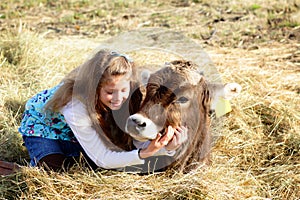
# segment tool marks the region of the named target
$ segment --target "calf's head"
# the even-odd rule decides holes
[[[215,101],[217,101],[219,97],[231,98],[240,92],[240,86],[235,83],[225,85],[219,84],[209,84],[205,79],[202,74],[198,72],[198,66],[189,61],[177,60],[170,63],[163,68],[150,75],[146,88],[145,96],[138,111],[130,116],[127,120],[126,127],[126,131],[134,138],[139,141],[145,141],[156,138],[158,132],[163,134],[168,126],[170,125],[174,127],[181,125],[188,127],[190,140],[199,132],[204,130],[201,129],[207,129],[208,123],[208,114],[210,110],[214,109]],[[207,133],[200,133],[205,135]]]

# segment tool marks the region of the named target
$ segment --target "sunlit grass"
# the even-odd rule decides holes
[[[224,82],[237,82],[243,86],[242,94],[231,102],[233,111],[225,117],[217,120],[222,121],[221,129],[213,129],[217,140],[212,150],[212,166],[207,168],[201,167],[190,173],[184,174],[173,171],[143,176],[107,170],[91,171],[78,165],[69,172],[59,173],[52,172],[48,173],[40,169],[25,167],[16,174],[0,178],[0,199],[268,199],[297,199],[300,195],[300,140],[299,55],[299,44],[293,41],[289,42],[280,32],[280,27],[267,24],[267,19],[275,19],[273,15],[265,13],[268,1],[231,1],[214,10],[210,5],[218,6],[220,1],[190,1],[197,9],[197,19],[187,14],[190,7],[179,6],[175,3],[155,1],[148,2],[147,7],[143,7],[143,1],[115,2],[105,1],[101,9],[89,10],[83,15],[73,16],[64,23],[77,23],[76,18],[83,20],[92,19],[91,25],[98,23],[98,17],[104,18],[113,16],[111,24],[107,25],[106,30],[110,27],[128,30],[150,20],[149,26],[155,26],[164,23],[174,25],[176,30],[180,30],[189,35],[195,34],[195,39],[206,47],[206,52],[210,55]],[[20,135],[17,131],[25,103],[35,93],[55,85],[72,69],[82,63],[94,50],[107,35],[96,33],[98,37],[88,38],[81,35],[77,37],[56,35],[49,31],[42,32],[30,30],[29,22],[22,18],[22,23],[13,21],[20,18],[19,13],[25,10],[8,10],[0,15],[0,19],[11,19],[12,26],[7,26],[1,30],[0,45],[0,160],[12,161],[27,166],[28,156]],[[58,10],[83,6],[87,8],[93,4],[89,1],[59,1],[55,2],[45,1],[27,1],[27,9],[39,7],[41,3]],[[210,22],[222,12],[235,13],[245,13],[245,9],[255,12],[257,16],[249,15],[241,21],[229,21],[225,16],[226,21],[206,27],[206,22]],[[136,61],[142,63],[148,60],[163,59],[149,53],[147,59],[143,59],[138,53],[132,55]],[[201,34],[203,29],[218,30],[210,39],[203,41]],[[20,4],[13,1],[6,1],[1,5],[4,10]],[[280,4],[286,6],[285,2],[270,2],[272,8],[280,9]],[[131,16],[126,11],[133,11],[135,6],[140,12]],[[16,12],[8,17],[1,17],[9,12]],[[267,34],[272,35],[275,39],[271,41]],[[178,15],[172,19],[173,10]],[[162,6],[154,12],[156,5]],[[257,30],[257,25],[261,25],[261,29]],[[193,25],[185,25],[186,21]],[[291,28],[286,23],[285,28]],[[129,18],[123,19],[124,14]],[[268,32],[271,27],[273,32]]]

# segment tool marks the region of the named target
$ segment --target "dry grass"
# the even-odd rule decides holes
[[[133,1],[102,1],[96,9],[92,2],[84,1],[74,1],[68,4],[64,0],[53,3],[46,1],[25,1],[21,4],[13,1],[5,2],[0,7],[0,49],[0,159],[24,164],[28,157],[17,130],[26,100],[40,90],[56,85],[64,75],[90,55],[102,40],[123,31],[130,30],[142,26],[168,27],[172,30],[178,30],[202,45],[211,58],[225,82],[237,82],[243,86],[243,92],[239,97],[232,101],[233,111],[218,121],[223,121],[221,129],[213,129],[217,139],[212,151],[213,165],[207,168],[200,167],[191,173],[183,174],[172,171],[144,176],[119,172],[102,170],[95,172],[77,166],[68,173],[47,173],[39,169],[25,167],[17,174],[0,178],[0,199],[279,199],[299,199],[300,193],[300,80],[299,31],[299,5],[296,1],[223,1],[215,0],[210,1],[153,1],[149,2]],[[61,16],[63,21],[56,17]],[[46,7],[39,6],[43,3]]]

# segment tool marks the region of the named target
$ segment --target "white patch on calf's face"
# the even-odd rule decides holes
[[[135,115],[131,115],[127,120],[125,128],[125,131],[131,136],[135,139],[142,142],[145,141],[153,139],[155,139],[158,133],[162,128],[161,127],[157,127],[155,123],[154,123],[149,119],[140,114],[133,114]]]

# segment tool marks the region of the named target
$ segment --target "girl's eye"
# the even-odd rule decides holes
[[[183,96],[181,97],[175,102],[180,103],[182,104],[185,103],[189,101],[189,99]]]
[[[112,95],[114,93],[111,91],[106,91],[107,94]]]

